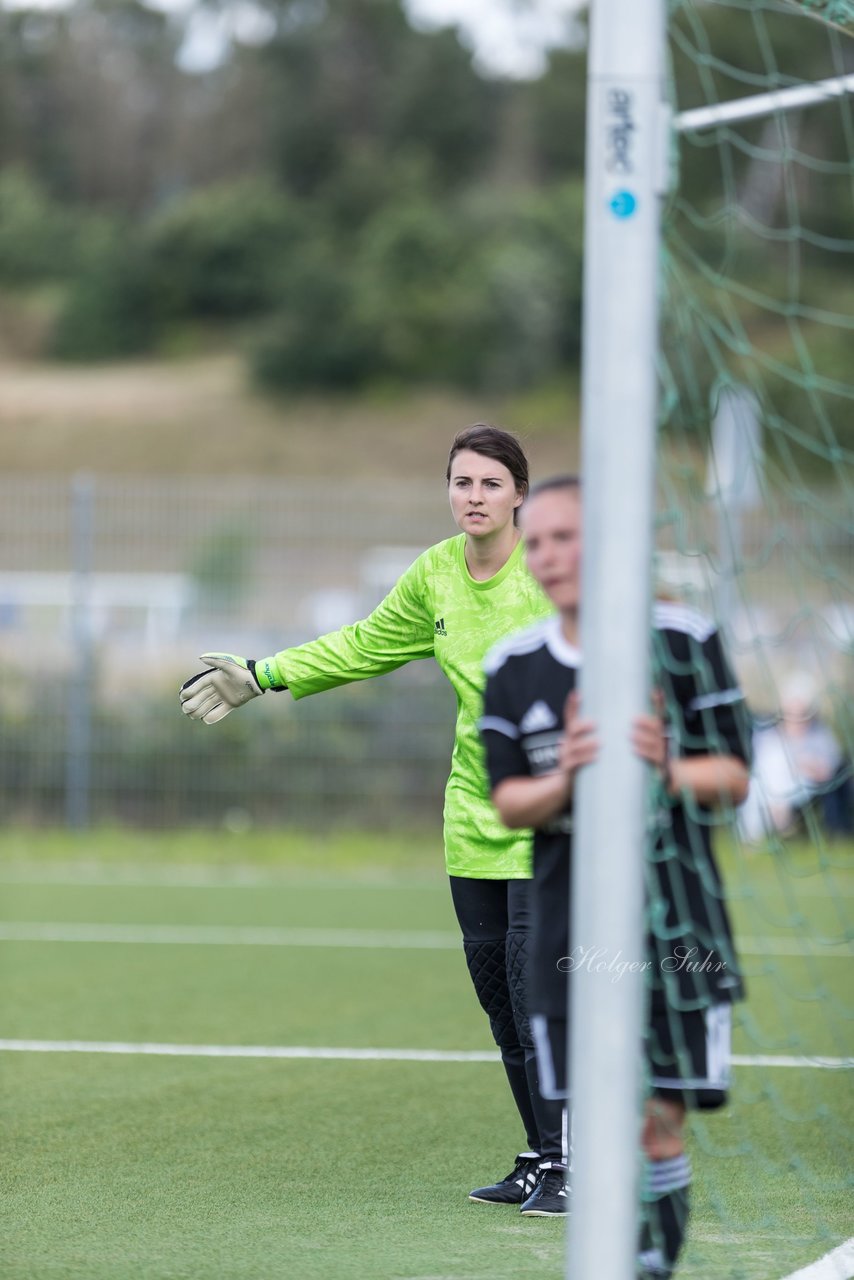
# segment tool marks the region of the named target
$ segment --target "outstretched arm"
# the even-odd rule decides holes
[[[230,654],[203,654],[202,659],[211,670],[196,674],[181,687],[182,710],[192,718],[213,724],[261,693],[289,689],[294,699],[387,672],[413,660],[433,656],[434,624],[424,603],[421,562],[416,561],[368,618],[324,636],[257,661]]]

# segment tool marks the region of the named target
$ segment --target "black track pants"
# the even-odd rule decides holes
[[[463,936],[465,955],[478,999],[490,1021],[492,1033],[501,1055],[510,1087],[525,1130],[528,1148],[539,1153],[544,1160],[562,1161],[566,1156],[561,1103],[544,1100],[539,1092],[536,1057],[528,1020],[526,992],[530,921],[529,880],[483,880],[451,876],[450,881],[454,905]]]

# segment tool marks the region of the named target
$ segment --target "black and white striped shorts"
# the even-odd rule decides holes
[[[647,1082],[652,1093],[665,1099],[682,1102],[687,1108],[709,1110],[725,1106],[730,1079],[731,1053],[731,1004],[722,1003],[698,1010],[675,1011],[660,1002],[654,1002],[644,1044],[647,1063]],[[536,1051],[541,1092],[546,1098],[563,1099],[567,1098],[566,1072],[566,1020],[533,1014],[531,1024]]]
[[[675,1011],[654,1000],[646,1042],[650,1084],[655,1095],[682,1101],[688,1108],[709,1110],[725,1106],[730,1080],[731,1058],[731,1004],[721,1003],[697,1010]]]

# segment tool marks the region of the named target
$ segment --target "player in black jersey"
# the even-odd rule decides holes
[[[686,1107],[718,1107],[724,1104],[728,1080],[730,1007],[744,992],[710,835],[719,811],[741,803],[747,794],[749,727],[744,699],[727,662],[717,630],[709,620],[681,604],[658,601],[652,618],[653,713],[640,715],[626,728],[636,753],[652,767],[656,798],[654,828],[647,853],[647,954],[639,960],[647,974],[650,1000],[645,1043],[650,1084],[641,1139],[646,1157],[645,1217],[638,1256],[641,1277],[670,1277],[686,1229],[690,1167],[682,1139]],[[529,999],[535,1027],[541,1086],[553,1096],[568,1096],[566,1045],[567,972],[597,965],[602,958],[571,949],[568,918],[573,786],[577,771],[597,759],[596,725],[581,716],[576,688],[580,667],[579,626],[582,507],[579,480],[566,476],[539,484],[522,510],[529,568],[556,606],[557,614],[496,646],[489,655],[482,729],[494,803],[507,826],[534,826],[533,939]],[[555,1180],[542,1194],[555,1198],[562,1189]]]

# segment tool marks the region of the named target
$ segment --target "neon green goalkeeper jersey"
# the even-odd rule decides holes
[[[427,549],[404,574],[368,618],[305,644],[281,651],[256,668],[262,684],[286,685],[295,699],[358,680],[367,679],[393,670],[410,661],[434,657],[455,690],[458,709],[451,769],[445,793],[444,826],[447,873],[452,875],[488,879],[528,878],[531,873],[529,832],[509,831],[499,820],[491,804],[484,755],[478,731],[484,685],[483,662],[486,653],[498,640],[554,611],[551,605],[527,571],[520,542],[500,572],[484,582],[473,579],[465,562],[465,535],[461,534]]]

